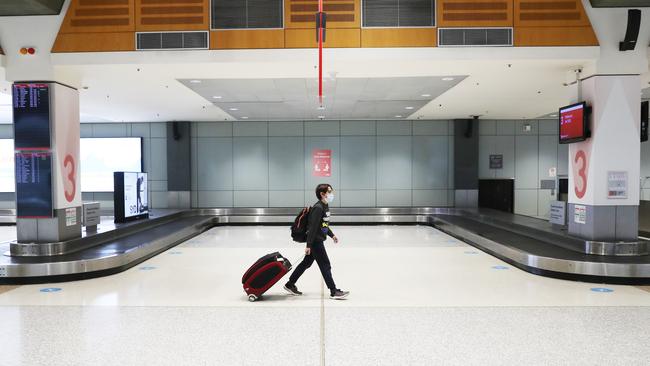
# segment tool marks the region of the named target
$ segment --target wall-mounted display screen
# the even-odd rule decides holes
[[[16,183],[17,191],[17,217],[22,218],[41,218],[52,217],[52,171],[51,167],[52,161],[52,157],[50,153],[16,153],[15,158]]]
[[[126,171],[134,171],[138,172],[143,170],[142,161],[142,139],[138,137],[130,137],[126,138],[82,138],[80,147],[81,183],[81,188],[82,192],[109,192],[113,191],[113,172]]]
[[[82,138],[80,147],[81,163],[81,192],[113,192],[113,171],[142,171],[142,139],[138,137],[128,137],[126,138]],[[15,192],[14,177],[14,143],[12,139],[0,139],[0,192]]]
[[[148,203],[147,174],[139,172],[114,172],[114,200],[115,222],[123,222],[132,219],[147,217],[149,212]]]
[[[559,113],[559,143],[563,144],[583,141],[590,137],[590,132],[588,122],[588,118],[589,110],[585,102],[579,103],[560,108]]]
[[[46,150],[51,147],[50,138],[50,117],[49,84],[31,83],[18,83],[13,85],[13,110],[15,150],[41,149]]]

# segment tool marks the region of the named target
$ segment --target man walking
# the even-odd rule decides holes
[[[307,239],[304,259],[296,268],[283,288],[293,295],[302,295],[295,284],[306,269],[308,269],[315,260],[319,267],[324,280],[330,292],[330,298],[335,299],[342,299],[349,295],[349,291],[344,291],[337,289],[331,273],[331,265],[324,244],[327,236],[331,237],[338,244],[338,239],[334,234],[329,227],[330,216],[329,205],[334,199],[333,189],[331,185],[327,184],[319,184],[316,188],[316,196],[319,201],[310,209],[307,231]]]

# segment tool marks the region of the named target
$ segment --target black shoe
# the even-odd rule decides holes
[[[284,285],[284,289],[291,294],[294,295],[298,296],[304,294],[298,290],[295,284],[292,284],[288,283]]]
[[[349,291],[343,291],[339,289],[335,289],[337,290],[331,292],[330,297],[330,298],[335,299],[342,299],[348,296],[349,295]]]

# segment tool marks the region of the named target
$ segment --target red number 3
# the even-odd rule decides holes
[[[585,152],[583,150],[579,150],[576,154],[574,161],[577,164],[579,160],[582,160],[582,163],[578,171],[578,175],[581,179],[582,184],[579,185],[583,188],[581,189],[578,188],[579,184],[575,184],[574,188],[576,196],[579,198],[583,198],[586,192],[587,186],[587,177],[585,173],[585,170],[587,166],[587,160]]]
[[[64,168],[70,166],[70,170],[67,176],[68,179],[71,183],[71,193],[66,188],[64,192],[65,197],[68,202],[72,202],[76,194],[76,174],[74,158],[69,153],[64,160]]]

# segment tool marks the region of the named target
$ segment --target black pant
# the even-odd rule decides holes
[[[311,246],[311,251],[310,255],[306,255],[301,263],[296,267],[289,280],[290,284],[295,284],[302,274],[312,265],[315,260],[319,267],[324,280],[328,288],[332,291],[337,290],[331,273],[331,265],[323,242],[315,241]]]

